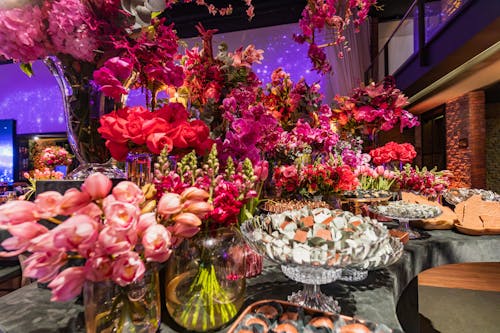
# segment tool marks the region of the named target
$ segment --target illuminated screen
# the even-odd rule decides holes
[[[15,120],[0,120],[0,182],[7,182],[10,186],[14,181],[14,149],[15,127]]]

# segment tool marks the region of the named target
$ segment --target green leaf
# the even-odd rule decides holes
[[[30,63],[22,63],[20,64],[20,68],[28,77],[32,77],[32,76],[34,73],[32,68],[32,64]]]

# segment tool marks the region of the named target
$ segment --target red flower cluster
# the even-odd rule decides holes
[[[106,145],[114,158],[120,161],[124,160],[131,149],[139,147],[145,148],[154,154],[159,154],[165,147],[169,152],[176,148],[176,153],[182,153],[195,149],[199,154],[204,155],[214,143],[209,137],[209,129],[205,123],[199,120],[189,121],[187,111],[181,103],[170,103],[153,112],[143,107],[127,107],[100,117],[101,126],[98,131],[106,141]]]
[[[350,96],[336,96],[335,100],[338,106],[334,115],[340,125],[348,129],[362,128],[366,131],[379,130],[386,131],[390,130],[399,124],[401,133],[404,128],[409,128],[420,125],[418,119],[411,113],[403,109],[407,104],[407,97],[397,88],[393,77],[387,76],[383,81],[376,83],[373,82],[368,85],[355,88]]]
[[[273,179],[279,196],[286,194],[294,195],[299,194],[304,197],[308,197],[321,194],[329,194],[341,191],[352,190],[358,186],[359,182],[350,167],[346,165],[336,165],[325,163],[319,163],[315,164],[310,164],[303,167],[299,170],[296,165],[281,166],[274,171]]]
[[[429,171],[425,166],[421,169],[412,167],[411,165],[407,164],[398,176],[397,181],[401,190],[404,190],[416,192],[428,197],[435,198],[439,196],[449,187],[450,183],[449,177],[451,176],[450,172],[446,170],[437,172],[435,168]]]
[[[372,158],[373,164],[380,165],[392,162],[393,161],[399,161],[404,163],[408,163],[412,161],[416,156],[416,152],[414,148],[410,143],[406,143],[400,144],[394,142],[390,142],[382,147],[371,150],[369,153]]]

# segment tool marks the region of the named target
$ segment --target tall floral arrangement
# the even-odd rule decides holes
[[[144,192],[133,183],[124,181],[112,188],[111,180],[97,172],[86,179],[80,190],[75,188],[67,190],[64,195],[51,191],[39,194],[34,202],[22,201],[13,201],[0,207],[0,227],[9,231],[12,237],[2,242],[2,246],[9,251],[0,253],[1,256],[13,256],[28,251],[32,255],[25,261],[23,275],[47,284],[52,291],[52,301],[67,301],[80,294],[84,281],[112,281],[122,287],[143,279],[147,262],[164,262],[170,257],[172,245],[176,239],[194,235],[203,217],[213,208],[206,200],[209,194],[199,189],[188,188],[177,197],[175,210],[170,195],[160,198],[156,207],[143,206],[147,198]],[[53,229],[49,229],[38,221],[48,221],[56,225]],[[67,217],[64,221],[61,216]]]
[[[306,6],[303,11],[299,23],[301,34],[294,35],[294,39],[300,43],[309,43],[308,55],[316,72],[325,74],[331,72],[331,66],[327,59],[326,54],[323,49],[335,45],[341,46],[341,50],[338,55],[341,59],[343,56],[343,51],[350,50],[348,42],[344,34],[345,30],[350,24],[354,24],[356,30],[367,19],[368,13],[371,7],[376,5],[376,0],[308,0]],[[333,33],[332,40],[325,41],[325,44],[318,45],[318,34],[326,29],[330,29]]]

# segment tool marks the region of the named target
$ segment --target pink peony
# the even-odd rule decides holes
[[[112,264],[112,278],[114,282],[121,286],[125,286],[131,283],[136,282],[142,279],[144,275],[145,271],[145,266],[143,262],[137,253],[132,251],[128,251],[120,255]]]
[[[81,293],[82,288],[85,281],[85,271],[84,267],[69,267],[57,275],[48,286],[52,290],[52,294],[51,301],[58,301],[62,302],[69,301],[77,296]]]

